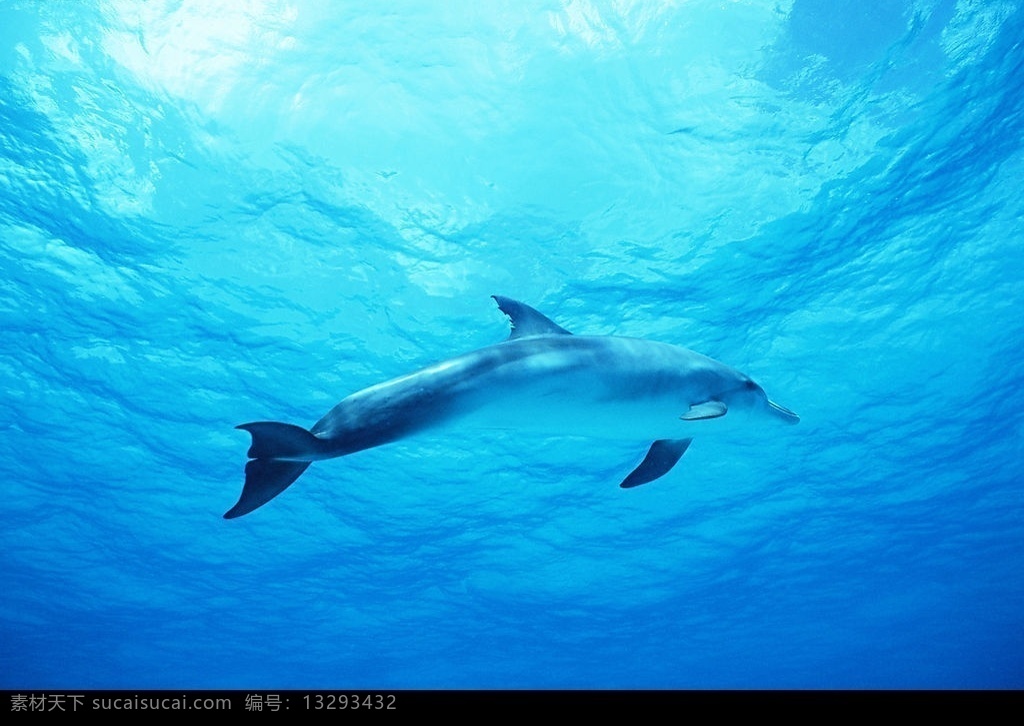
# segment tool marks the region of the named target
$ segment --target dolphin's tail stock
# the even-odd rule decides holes
[[[245,468],[246,480],[239,500],[223,517],[227,519],[237,518],[254,510],[267,503],[291,485],[306,469],[314,459],[321,458],[323,442],[308,431],[297,426],[274,422],[257,422],[241,425],[236,428],[248,431],[252,437],[252,444],[248,453],[250,459]]]

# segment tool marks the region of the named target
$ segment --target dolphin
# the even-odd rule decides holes
[[[626,489],[653,481],[670,471],[686,451],[695,435],[714,432],[726,421],[737,422],[765,417],[791,424],[799,422],[797,414],[769,400],[763,389],[743,373],[715,360],[677,346],[637,338],[574,335],[529,306],[506,297],[491,296],[511,321],[511,335],[503,342],[437,363],[414,373],[371,386],[346,397],[308,430],[282,422],[251,422],[236,427],[252,435],[243,490],[237,503],[223,515],[231,520],[263,506],[291,485],[314,461],[339,457],[402,439],[426,430],[449,428],[491,428],[551,434],[653,440],[643,461],[619,484]]]

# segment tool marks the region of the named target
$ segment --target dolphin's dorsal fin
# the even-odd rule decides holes
[[[725,403],[715,400],[710,400],[705,402],[696,404],[690,406],[689,410],[680,417],[683,420],[692,421],[717,418],[726,414],[728,409]]]
[[[522,303],[503,296],[492,295],[500,310],[510,318],[512,328],[509,338],[511,340],[529,336],[546,335],[571,335],[571,333],[556,324],[538,311]]]

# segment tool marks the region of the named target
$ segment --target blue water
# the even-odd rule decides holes
[[[330,3],[317,1],[39,3],[2,2],[0,7],[0,688],[413,688],[1024,687],[1024,194],[1024,7],[1014,0],[772,0],[661,2]],[[315,465],[276,501],[237,521],[220,518],[239,496],[248,437],[233,426],[261,418],[309,425],[349,392],[508,337],[507,321],[488,295],[520,298],[576,333],[640,336],[693,348],[747,372],[802,423],[729,441],[696,441],[669,476],[631,491],[617,488],[647,444],[474,431],[421,437]]]

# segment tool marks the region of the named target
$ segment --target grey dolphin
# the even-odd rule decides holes
[[[642,462],[620,483],[623,488],[635,487],[665,475],[686,451],[695,434],[711,433],[725,425],[764,415],[789,423],[798,423],[799,416],[769,400],[762,388],[741,372],[690,350],[647,340],[609,336],[575,336],[523,303],[493,295],[499,307],[511,320],[512,330],[506,341],[429,366],[423,370],[366,388],[345,398],[308,430],[281,422],[253,422],[236,427],[251,433],[252,441],[245,470],[246,480],[239,500],[223,517],[236,519],[273,499],[298,478],[313,461],[339,457],[402,439],[424,430],[448,427],[513,429],[543,433],[654,440]]]

